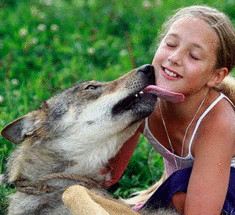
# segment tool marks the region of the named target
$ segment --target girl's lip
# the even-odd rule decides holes
[[[183,78],[183,77],[174,71],[166,67],[162,66],[162,73],[165,78],[169,80],[178,80],[182,78]],[[165,70],[169,70],[168,71],[175,74],[177,76],[172,76],[168,74],[167,74]]]

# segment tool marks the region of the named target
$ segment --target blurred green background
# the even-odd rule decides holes
[[[30,0],[0,0],[0,130],[9,122],[39,107],[41,102],[56,93],[80,81],[96,79],[102,81],[109,81],[117,78],[134,68],[147,63],[151,63],[157,44],[157,36],[163,23],[169,15],[172,15],[177,8],[196,4],[205,4],[222,10],[235,22],[235,1],[231,0],[130,0]],[[163,170],[162,159],[142,136],[140,142],[124,175],[113,193],[116,197],[120,196],[125,198],[135,191],[146,188],[160,178]],[[4,172],[7,158],[15,146],[9,142],[0,137],[0,173]],[[6,195],[15,191],[11,184],[0,186],[0,214],[4,214],[7,203]]]

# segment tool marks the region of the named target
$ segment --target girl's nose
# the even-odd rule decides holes
[[[183,54],[184,56],[183,49],[182,51],[179,47],[177,50],[172,51],[168,57],[168,60],[173,64],[181,65],[182,64]]]

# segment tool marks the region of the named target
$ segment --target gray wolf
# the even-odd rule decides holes
[[[31,112],[26,115],[15,120],[4,128],[1,133],[4,138],[18,145],[16,149],[12,154],[7,165],[7,172],[1,177],[3,182],[7,182],[14,183],[19,190],[10,197],[10,202],[8,214],[13,215],[38,214],[49,215],[72,214],[62,202],[62,194],[67,187],[75,184],[79,184],[92,189],[100,190],[100,185],[110,177],[109,173],[105,174],[101,174],[103,167],[107,164],[109,159],[114,157],[125,141],[131,137],[139,126],[143,118],[149,115],[154,110],[157,99],[156,95],[149,93],[139,93],[148,85],[154,84],[155,80],[153,67],[149,65],[145,65],[128,73],[116,80],[106,83],[95,81],[82,82],[54,96],[43,103],[39,109]]]

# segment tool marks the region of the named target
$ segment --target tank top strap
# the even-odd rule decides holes
[[[203,119],[210,111],[218,102],[224,98],[225,98],[230,102],[233,107],[235,107],[233,103],[229,98],[224,95],[225,94],[220,93],[220,96],[211,103],[211,104],[200,117],[197,122],[195,127],[191,138],[189,144],[189,151],[191,152],[192,143],[197,131],[199,127],[201,122]]]
[[[146,134],[147,130],[148,128],[149,130],[148,123],[148,117],[146,117],[145,120],[145,124],[143,132],[143,134]]]

